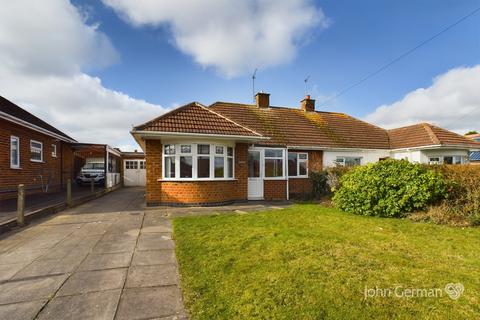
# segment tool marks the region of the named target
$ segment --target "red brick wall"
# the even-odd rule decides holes
[[[294,197],[295,196],[306,194],[310,193],[312,189],[312,184],[310,178],[289,178],[289,195]],[[322,169],[323,155],[323,151],[302,151],[308,153],[308,172],[321,171]],[[303,152],[299,150],[298,152]]]
[[[43,176],[44,181],[49,180],[50,190],[58,190],[62,182],[62,148],[67,150],[67,158],[70,156],[68,144],[58,141],[54,138],[2,119],[0,121],[0,199],[12,198],[16,196],[16,191],[18,184],[25,184],[28,193],[41,192],[42,181],[40,176]],[[17,136],[20,140],[20,169],[14,169],[10,168],[10,136]],[[43,163],[34,162],[30,161],[30,140],[36,140],[43,143]],[[57,157],[52,157],[52,144],[57,144]],[[72,174],[65,172],[70,169],[68,167],[64,169],[64,178]],[[64,158],[64,162],[69,161]]]
[[[248,144],[236,144],[235,153],[235,180],[231,181],[161,181],[162,173],[162,144],[160,140],[146,140],[146,163],[147,167],[146,172],[147,177],[146,190],[146,200],[148,205],[169,204],[196,204],[219,203],[237,200],[247,200],[248,168],[247,170]]]
[[[287,180],[264,180],[264,199],[267,200],[285,200],[286,198],[286,190]]]

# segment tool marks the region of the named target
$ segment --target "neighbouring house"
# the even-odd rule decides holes
[[[122,170],[123,184],[128,187],[131,186],[146,186],[146,166],[145,155],[143,152],[139,152],[136,150],[133,152],[127,152],[125,151],[121,152],[123,161]]]
[[[121,158],[120,153],[105,145],[79,143],[73,138],[10,101],[0,95],[0,199],[7,199],[16,197],[19,184],[24,184],[27,194],[44,192],[44,193],[57,191],[65,186],[68,180],[74,181],[80,170],[88,160],[95,157],[108,164],[104,169],[108,188],[120,182],[120,166]]]
[[[217,102],[208,107],[195,102],[183,106],[134,128],[131,132],[146,154],[146,205],[173,204],[217,204],[248,199],[285,200],[291,196],[310,192],[312,186],[308,174],[328,166],[341,165],[349,166],[366,164],[388,158],[403,159],[424,163],[467,163],[470,150],[480,149],[480,144],[462,136],[429,124],[421,124],[390,130],[386,130],[342,113],[315,111],[315,101],[308,96],[302,100],[299,108],[291,108],[271,106],[268,93],[257,93],[256,104],[244,104],[224,102]]]
[[[471,152],[469,157],[470,159],[470,163],[473,164],[477,165],[480,164],[480,151],[474,151],[472,152]],[[476,133],[478,134],[468,134],[465,136],[477,142],[480,142],[480,134]]]

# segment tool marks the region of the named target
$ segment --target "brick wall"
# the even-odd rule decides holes
[[[287,180],[264,180],[264,199],[269,201],[274,200],[285,200],[286,198],[286,190]]]
[[[66,167],[62,176],[62,152],[67,153],[66,157],[67,159],[63,158],[64,165],[72,154],[69,145],[51,137],[19,125],[0,119],[0,199],[3,199],[16,197],[16,191],[18,184],[25,184],[28,193],[42,192],[42,177],[45,185],[48,181],[50,186],[49,191],[58,190],[63,182],[63,178],[71,176],[71,172],[67,172],[70,168]],[[20,169],[14,169],[10,168],[10,136],[14,135],[20,139]],[[43,143],[43,163],[34,162],[30,161],[30,140],[35,140]],[[57,144],[57,157],[52,157],[52,144]]]
[[[147,177],[146,188],[146,197],[147,205],[172,204],[208,204],[221,203],[239,200],[247,200],[247,195],[248,171],[247,165],[248,153],[248,145],[240,143],[236,144],[235,151],[235,180],[231,181],[161,181],[162,173],[162,144],[160,140],[146,140],[146,163],[147,167],[146,172]]]
[[[312,184],[310,178],[289,178],[289,195],[292,197],[299,196],[310,193],[312,189]],[[322,170],[323,152],[321,151],[302,151],[304,152],[308,152],[308,172],[320,171]],[[298,152],[303,152],[299,150]]]

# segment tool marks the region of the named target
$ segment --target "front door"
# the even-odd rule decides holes
[[[260,150],[250,149],[248,156],[248,200],[262,200],[264,196],[264,187],[262,173],[263,172],[262,167],[262,151]]]

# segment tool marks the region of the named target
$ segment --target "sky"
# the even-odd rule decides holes
[[[429,0],[381,1],[330,0],[320,1],[298,0],[252,0],[238,1],[216,0],[182,0],[170,1],[140,0],[48,0],[38,1],[19,0],[4,2],[0,10],[0,94],[82,142],[105,143],[127,150],[138,148],[128,132],[131,128],[178,106],[194,101],[207,105],[217,101],[252,102],[252,73],[258,67],[255,90],[269,92],[272,105],[298,107],[306,91],[316,100],[317,110],[343,112],[386,128],[396,127],[421,122],[429,122],[462,133],[480,128],[480,11],[473,15],[371,78],[338,96],[343,90],[480,7],[480,1]]]

